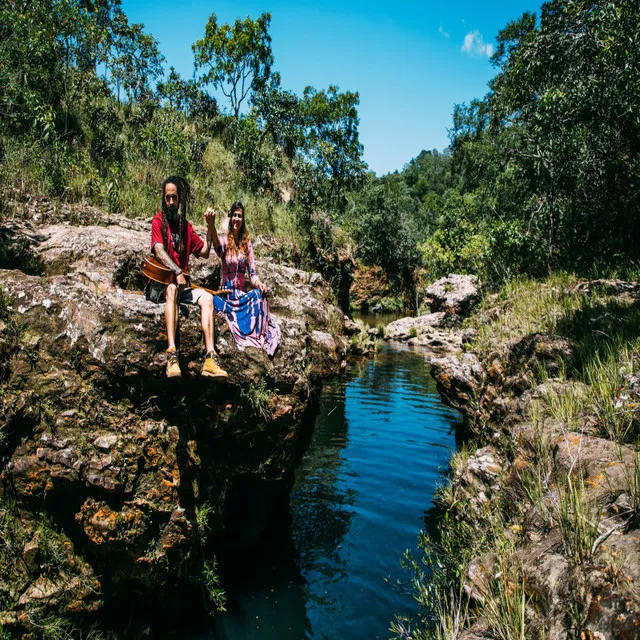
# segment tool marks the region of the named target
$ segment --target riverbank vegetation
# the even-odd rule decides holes
[[[419,621],[397,620],[393,627],[397,638],[458,638],[464,629],[486,627],[497,638],[544,638],[561,628],[568,638],[580,638],[594,609],[591,591],[605,585],[608,595],[634,593],[630,575],[621,568],[633,563],[616,533],[632,533],[638,526],[639,431],[637,373],[640,369],[640,338],[636,287],[617,281],[582,281],[571,275],[559,274],[543,281],[523,280],[506,284],[497,294],[489,296],[469,323],[479,333],[471,346],[487,371],[473,407],[466,407],[472,436],[451,460],[451,480],[437,494],[442,515],[434,531],[420,534],[419,554],[408,553],[404,561],[414,578],[414,595],[422,607]],[[485,484],[470,484],[469,469],[482,468],[481,455],[494,456],[479,474]],[[545,567],[550,561],[567,585],[561,588]]]
[[[298,260],[323,272],[338,292],[350,283],[354,263],[383,269],[388,304],[414,305],[416,288],[452,271],[474,273],[495,287],[519,274],[539,276],[558,269],[585,274],[635,273],[640,244],[638,210],[640,109],[629,88],[640,84],[640,26],[629,3],[555,0],[543,4],[539,18],[528,13],[501,29],[492,61],[497,71],[485,97],[454,108],[450,149],[424,151],[400,171],[379,178],[366,170],[358,135],[357,91],[308,87],[299,96],[282,86],[271,47],[269,14],[221,25],[213,13],[193,47],[195,75],[187,81],[173,69],[166,71],[157,41],[138,24],[130,24],[117,0],[94,5],[78,2],[38,2],[26,4],[10,1],[0,7],[0,78],[5,89],[0,97],[0,170],[3,216],[13,213],[25,199],[47,197],[59,202],[83,202],[132,216],[149,216],[158,205],[158,188],[167,173],[186,175],[192,187],[193,215],[197,221],[209,203],[223,210],[238,197],[247,203],[252,231],[292,240],[302,250]]]

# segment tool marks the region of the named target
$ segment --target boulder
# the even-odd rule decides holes
[[[384,330],[384,338],[388,341],[406,342],[408,345],[422,348],[432,356],[440,356],[459,353],[462,349],[462,344],[460,328],[460,320],[457,316],[444,312],[437,312],[415,317],[405,317],[389,323]]]
[[[408,345],[422,348],[426,350],[435,357],[440,357],[448,354],[452,355],[461,352],[463,347],[460,335],[456,332],[444,330],[431,329],[407,341]]]
[[[481,284],[478,278],[472,275],[464,275],[450,274],[446,277],[439,279],[427,288],[425,299],[432,312],[442,311],[461,316],[467,316],[479,300]]]
[[[141,292],[143,281],[139,268],[149,247],[150,222],[114,216],[96,217],[88,227],[60,222],[49,225],[43,212],[39,222],[16,222],[0,225],[0,237],[10,237],[4,264],[25,269],[0,270],[0,377],[3,387],[0,408],[0,494],[10,495],[19,522],[33,521],[33,513],[48,513],[60,536],[68,536],[69,569],[55,574],[17,574],[9,594],[0,593],[6,605],[4,620],[27,621],[36,600],[39,608],[67,606],[72,594],[74,614],[94,612],[104,599],[127,598],[134,592],[154,598],[166,592],[165,604],[170,608],[174,591],[168,584],[199,584],[205,534],[218,543],[209,553],[222,553],[226,543],[223,522],[233,511],[229,496],[243,495],[233,487],[251,485],[252,494],[264,502],[263,514],[280,512],[269,496],[286,501],[295,466],[309,437],[303,419],[311,407],[312,394],[324,377],[341,372],[346,351],[343,314],[331,302],[330,289],[320,275],[266,261],[256,262],[262,280],[269,286],[271,313],[282,328],[282,342],[272,359],[259,349],[238,349],[225,322],[216,318],[218,362],[229,374],[228,385],[199,377],[203,354],[199,309],[190,307],[180,321],[180,353],[183,377],[176,381],[165,378],[166,346],[163,306],[147,302]],[[208,261],[193,259],[191,271],[194,280],[216,288],[220,271],[215,257]],[[27,538],[24,545],[25,563],[34,564]]]
[[[556,375],[562,370],[566,362],[572,357],[574,350],[574,345],[570,339],[545,332],[536,332],[513,342],[509,346],[509,351],[504,368],[507,375],[517,374],[519,378],[530,373],[537,375],[542,366],[551,376]]]
[[[485,374],[484,368],[475,354],[470,352],[455,356],[449,356],[431,359],[431,373],[436,381],[438,390],[445,402],[465,413],[473,412],[479,397]]]
[[[386,326],[384,336],[386,340],[406,341],[419,335],[437,328],[450,328],[459,326],[459,319],[449,313],[441,312],[437,312],[415,317],[407,317],[399,319],[390,323]]]

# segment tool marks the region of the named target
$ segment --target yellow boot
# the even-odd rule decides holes
[[[228,376],[227,372],[217,365],[213,359],[214,352],[211,351],[206,354],[203,365],[201,375],[204,377],[210,377],[218,381],[223,382],[227,380]]]
[[[166,374],[168,378],[181,377],[181,371],[178,360],[178,353],[175,347],[173,347],[167,350],[167,357]]]

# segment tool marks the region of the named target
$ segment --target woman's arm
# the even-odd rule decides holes
[[[206,249],[205,248],[207,258],[212,246],[218,255],[221,255],[219,250],[222,244],[218,235],[215,225],[216,212],[214,208],[208,208],[205,212],[205,219],[208,227]],[[200,254],[204,256],[204,251]]]
[[[247,244],[247,254],[248,273],[251,283],[254,288],[259,288],[263,294],[267,294],[268,290],[266,286],[260,280],[257,274],[255,266],[255,261],[251,241],[249,240]]]

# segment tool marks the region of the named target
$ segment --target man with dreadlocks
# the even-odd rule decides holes
[[[168,342],[166,375],[171,378],[182,376],[175,342],[178,323],[178,307],[180,303],[198,305],[201,310],[201,323],[205,344],[206,352],[201,375],[219,380],[226,380],[228,374],[213,361],[214,347],[213,295],[201,289],[193,289],[189,287],[183,272],[188,270],[189,258],[191,254],[203,258],[209,258],[211,246],[209,238],[206,246],[185,217],[189,200],[189,186],[185,180],[174,175],[165,180],[162,189],[162,207],[152,220],[151,247],[155,257],[175,275],[175,283],[164,285],[151,280],[147,285],[145,292],[147,299],[157,303],[165,301],[165,318]]]

